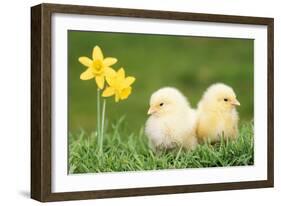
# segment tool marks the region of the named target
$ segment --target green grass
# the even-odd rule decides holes
[[[252,123],[244,123],[240,127],[240,133],[238,139],[234,141],[222,141],[214,145],[206,144],[199,145],[194,151],[185,151],[180,148],[170,151],[165,151],[156,154],[148,147],[148,141],[143,132],[143,128],[140,129],[138,133],[132,133],[126,128],[128,127],[124,117],[122,117],[117,122],[107,129],[104,140],[103,154],[98,152],[96,132],[86,133],[83,129],[79,132],[69,134],[69,173],[85,173],[108,172],[134,171],[147,170],[171,169],[190,168],[215,167],[254,165],[253,128]]]

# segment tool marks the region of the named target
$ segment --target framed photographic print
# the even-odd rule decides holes
[[[274,152],[273,133],[273,18],[268,18],[160,11],[49,4],[41,4],[31,8],[31,172],[31,197],[42,202],[114,197],[243,189],[273,187],[274,173],[273,156]]]

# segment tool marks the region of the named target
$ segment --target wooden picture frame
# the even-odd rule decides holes
[[[212,191],[243,189],[273,187],[274,181],[274,108],[274,91],[273,52],[274,20],[270,18],[206,14],[177,12],[141,10],[131,9],[111,8],[84,6],[49,4],[41,4],[31,8],[31,198],[44,202],[55,201],[75,200],[99,198],[151,195]],[[52,82],[51,69],[52,65],[51,42],[52,23],[51,18],[54,13],[72,14],[81,15],[89,15],[154,19],[177,20],[197,22],[206,22],[227,23],[251,25],[262,25],[267,27],[267,105],[267,179],[256,181],[230,182],[225,183],[185,185],[176,185],[153,187],[118,189],[87,191],[60,192],[56,193],[52,192],[52,152],[51,147],[52,143],[51,138],[52,132],[51,128],[52,116],[51,110],[52,90]]]

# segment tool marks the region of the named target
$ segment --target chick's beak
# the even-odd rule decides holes
[[[149,115],[150,115],[156,112],[156,109],[154,107],[150,107],[147,113]]]
[[[230,103],[235,106],[240,106],[240,102],[236,99],[235,99]]]

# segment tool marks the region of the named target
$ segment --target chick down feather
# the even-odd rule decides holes
[[[179,146],[191,150],[195,148],[197,144],[197,139],[195,135],[196,131],[196,111],[191,108],[189,102],[181,92],[174,88],[169,87],[165,87],[160,89],[153,93],[150,99],[150,108],[148,112],[150,116],[146,122],[145,131],[146,134],[149,139],[152,149],[157,150],[166,149],[170,149]]]
[[[221,83],[217,83],[210,86],[205,92],[203,96],[198,105],[197,114],[197,128],[196,133],[199,142],[206,141],[214,142],[218,141],[222,138],[227,139],[235,139],[238,135],[238,125],[239,117],[235,106],[239,106],[240,104],[236,97],[236,95],[234,91],[231,87]]]

